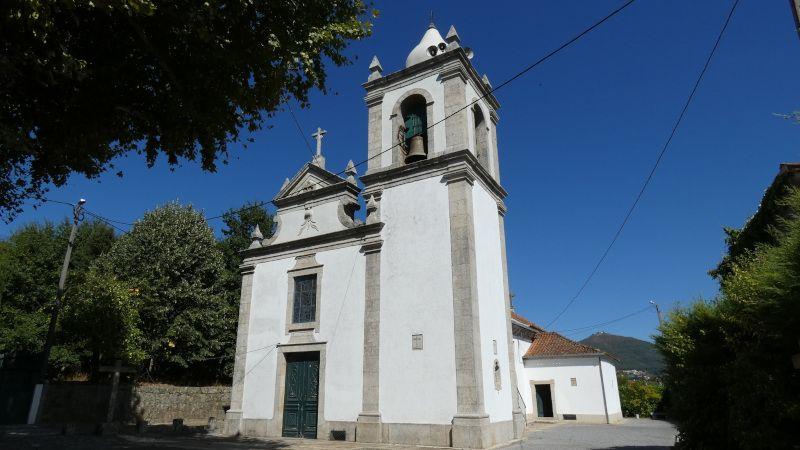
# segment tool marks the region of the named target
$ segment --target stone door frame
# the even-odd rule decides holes
[[[317,440],[327,440],[330,433],[330,425],[324,418],[325,394],[326,342],[317,342],[313,343],[291,344],[277,345],[279,351],[277,365],[276,388],[274,410],[272,425],[269,436],[282,436],[285,399],[286,372],[287,368],[286,355],[293,353],[302,353],[315,352],[319,353],[319,399],[317,417]]]
[[[557,406],[555,390],[555,379],[549,379],[547,380],[532,380],[529,382],[531,390],[533,410],[534,412],[533,417],[533,421],[543,421],[545,422],[558,420],[559,416]],[[549,385],[553,415],[552,417],[543,417],[539,416],[536,398],[536,385]]]

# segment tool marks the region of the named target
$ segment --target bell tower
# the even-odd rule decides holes
[[[363,409],[358,418],[356,434],[359,441],[435,445],[483,449],[521,436],[526,424],[518,395],[512,343],[504,226],[506,191],[501,187],[496,136],[499,104],[492,94],[488,77],[479,75],[472,63],[473,51],[461,46],[460,37],[452,26],[444,39],[432,23],[406,58],[404,68],[386,75],[377,57],[372,59],[368,81],[364,84],[368,114],[368,167],[362,179],[368,212],[367,223],[382,222],[380,253],[368,268],[368,302],[369,320],[365,319],[363,383]]]

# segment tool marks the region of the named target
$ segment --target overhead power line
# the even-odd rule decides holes
[[[301,137],[305,143],[306,147],[313,157],[316,154],[312,148],[310,143],[305,135],[301,126],[290,105],[287,102],[287,106],[291,116]]]
[[[111,227],[124,234],[128,233],[128,230],[123,229],[114,224],[114,222],[117,222],[94,213],[87,210],[84,210],[85,213],[95,218],[96,219],[101,221]]]
[[[619,322],[647,311],[652,309],[652,306],[648,306],[636,311],[614,319],[581,327],[569,329],[559,330],[555,331],[558,333],[573,333],[578,332],[585,331],[596,328]]]
[[[652,179],[672,141],[693,99],[704,76],[738,5],[740,0],[734,0],[731,8],[711,50],[707,57],[704,65],[698,76],[690,93],[674,125],[657,158],[638,193],[609,244],[576,293],[565,306],[546,326],[547,329],[560,318],[580,296],[603,263],[622,232]]]
[[[507,85],[521,77],[534,68],[546,61],[571,45],[625,9],[637,0],[628,0],[622,5],[615,9],[593,24],[545,55],[540,58],[501,83],[496,87],[488,89],[486,93],[450,114],[426,127],[426,131],[444,122],[455,115],[471,107],[479,101],[493,94]],[[218,219],[229,213],[236,213],[264,206],[270,202],[262,202],[246,207],[234,210],[230,210],[225,213],[206,218],[207,221]],[[367,163],[372,160],[397,147],[399,143],[393,145],[353,165],[357,167]],[[334,174],[340,176],[346,172],[343,170]]]

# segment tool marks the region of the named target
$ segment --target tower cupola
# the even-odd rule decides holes
[[[414,65],[432,58],[446,49],[447,44],[433,23],[431,23],[418,44],[412,50],[407,57],[405,67],[407,68]]]

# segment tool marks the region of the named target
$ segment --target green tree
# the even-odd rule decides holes
[[[49,222],[25,225],[16,230],[11,236],[0,244],[0,351],[24,351],[37,352],[42,349],[49,319],[49,311],[55,298],[58,281],[71,225],[67,220],[59,224]],[[85,273],[96,258],[110,248],[114,238],[113,230],[102,222],[90,221],[79,224],[67,285],[71,286],[80,283]],[[58,349],[51,359],[57,361],[63,357],[74,360]]]
[[[619,393],[623,415],[627,417],[632,417],[638,414],[642,417],[648,417],[654,413],[662,397],[663,388],[659,383],[641,380],[632,380],[628,379],[623,375],[619,373],[618,378]]]
[[[146,356],[142,348],[143,342],[140,326],[140,319],[135,301],[135,291],[110,275],[91,270],[86,275],[82,283],[69,291],[65,299],[65,308],[62,320],[62,337],[66,347],[71,347],[74,354],[88,354],[88,367],[83,366],[89,373],[96,375],[101,362],[112,363],[116,358],[133,365],[140,363]]]
[[[137,302],[144,342],[144,349],[149,358],[148,371],[152,377],[167,380],[204,382],[222,378],[224,374],[218,362],[224,357],[228,338],[234,331],[230,317],[235,314],[226,300],[220,281],[225,269],[223,254],[212,231],[206,223],[202,214],[190,206],[170,203],[145,214],[128,233],[119,238],[100,263],[102,270],[124,282],[138,293]]]
[[[671,396],[671,416],[676,420],[685,448],[790,448],[797,443],[797,431],[800,427],[800,380],[790,358],[797,352],[800,326],[800,202],[800,191],[794,190],[776,205],[790,211],[777,220],[772,241],[760,243],[751,250],[729,261],[730,266],[722,279],[720,296],[712,302],[699,302],[672,312],[655,342],[666,359],[666,386]]]
[[[252,132],[261,128],[267,119],[292,98],[307,106],[310,89],[326,90],[326,63],[341,66],[351,62],[344,52],[350,42],[370,35],[369,8],[360,0],[314,1],[273,0],[267,1],[210,0],[203,2],[184,0],[101,0],[51,1],[5,0],[0,3],[0,115],[0,213],[12,217],[26,198],[41,196],[49,183],[61,187],[73,172],[92,178],[113,167],[112,159],[132,151],[143,154],[151,167],[162,153],[171,166],[183,160],[200,160],[203,170],[214,171],[218,160],[227,161],[229,143],[242,141],[241,130]]]
[[[225,338],[225,357],[222,362],[223,366],[223,373],[228,377],[232,376],[232,372],[236,345],[236,331],[238,324],[238,312],[241,289],[241,278],[239,267],[243,260],[240,252],[247,248],[251,242],[250,234],[257,224],[265,238],[272,237],[273,217],[260,202],[248,202],[240,207],[227,211],[222,218],[224,225],[222,232],[223,237],[219,244],[225,259],[225,267],[220,282],[231,314],[225,319],[231,324],[225,328],[232,330]]]

